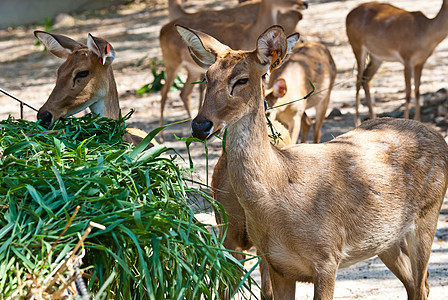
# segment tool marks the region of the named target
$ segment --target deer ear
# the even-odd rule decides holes
[[[272,90],[273,95],[277,98],[281,98],[284,97],[287,91],[287,87],[286,82],[283,78],[279,78],[281,79],[278,79],[274,82]]]
[[[40,40],[51,53],[60,58],[66,59],[70,53],[77,49],[85,47],[85,45],[76,41],[72,40],[72,39],[62,35],[51,34],[43,31],[34,31],[35,37]]]
[[[257,41],[257,50],[256,50],[259,61],[265,68],[269,67],[269,71],[272,72],[276,68],[281,65],[287,54],[291,53],[292,49],[298,40],[300,35],[296,33],[286,38],[283,28],[277,25],[274,25],[266,30],[263,34],[261,34]]]
[[[105,40],[101,38],[95,37],[93,36],[89,33],[88,37],[87,44],[88,49],[92,52],[97,56],[98,56],[99,60],[102,65],[111,65],[115,57],[115,53],[114,49],[110,43],[109,43]]]
[[[180,25],[176,25],[177,30],[187,45],[189,50],[192,57],[199,66],[206,69],[212,65],[216,60],[217,56],[219,56],[230,49],[228,46],[224,45],[214,38],[204,33],[184,27]]]

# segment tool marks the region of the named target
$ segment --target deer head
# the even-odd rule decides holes
[[[50,126],[57,120],[62,117],[66,117],[79,112],[89,107],[94,114],[114,118],[110,105],[106,106],[105,101],[111,101],[116,100],[116,113],[118,116],[118,99],[116,93],[116,87],[111,66],[115,56],[115,52],[112,46],[108,42],[103,39],[88,35],[87,46],[62,35],[51,34],[43,31],[35,31],[34,34],[47,48],[51,53],[60,58],[65,60],[57,71],[57,77],[56,84],[47,101],[39,110],[37,117],[41,121],[43,125]],[[111,97],[117,99],[106,99]]]
[[[206,73],[207,87],[204,103],[197,116],[192,123],[192,135],[201,139],[205,139],[219,133],[225,128],[234,124],[251,111],[263,109],[263,96],[264,92],[263,77],[266,73],[280,65],[297,41],[299,37],[298,32],[287,38],[281,26],[273,26],[266,30],[257,40],[257,49],[253,51],[240,51],[232,50],[212,37],[201,32],[177,26],[177,29],[187,44],[194,60],[201,66],[208,69]],[[214,78],[226,78],[226,80],[214,80]]]

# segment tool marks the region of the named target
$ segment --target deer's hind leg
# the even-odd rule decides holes
[[[428,273],[428,267],[431,249],[437,226],[438,211],[433,213],[433,217],[428,216],[432,212],[428,212],[426,216],[420,218],[415,221],[416,225],[414,230],[406,235],[406,240],[408,244],[409,255],[411,263],[415,289],[413,299],[426,299],[429,294]]]
[[[383,262],[396,277],[403,283],[406,289],[408,295],[408,299],[413,299],[415,289],[411,263],[407,246],[406,240],[402,240],[387,250],[378,255]]]
[[[187,78],[185,84],[182,88],[180,94],[181,99],[187,112],[189,118],[191,118],[192,114],[191,116],[190,100],[193,89],[195,86],[193,83],[198,81],[200,79],[201,75],[202,74],[198,74],[194,71],[187,68]]]

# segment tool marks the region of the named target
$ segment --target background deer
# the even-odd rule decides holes
[[[428,126],[412,120],[394,119],[377,119],[366,122],[359,127],[329,142],[318,144],[300,144],[279,149],[270,144],[265,123],[262,77],[275,61],[284,59],[298,39],[298,33],[287,38],[280,26],[273,26],[260,35],[253,51],[232,50],[209,35],[179,26],[178,30],[188,45],[192,54],[207,70],[207,88],[203,105],[192,123],[192,135],[203,140],[227,128],[226,150],[228,175],[239,202],[244,209],[249,237],[267,261],[275,299],[295,299],[295,281],[314,282],[314,299],[332,299],[337,270],[373,256],[378,255],[385,264],[403,283],[410,299],[426,299],[429,292],[427,284],[427,268],[439,213],[448,183],[448,147],[441,135]]]
[[[379,68],[383,61],[400,61],[404,66],[406,100],[404,117],[409,119],[409,107],[411,96],[411,77],[414,81],[415,107],[415,119],[420,121],[420,106],[419,102],[420,94],[419,88],[423,66],[436,47],[448,35],[448,0],[443,0],[442,7],[435,18],[429,19],[419,11],[410,12],[385,3],[371,2],[362,4],[351,11],[346,17],[346,29],[349,42],[352,47],[357,63],[358,72],[356,86],[356,114],[355,125],[361,124],[358,108],[360,102],[359,91],[362,84],[365,93],[366,101],[369,108],[370,118],[376,117],[369,87],[369,83]],[[369,53],[370,60],[366,68],[365,64],[367,53]]]
[[[255,39],[263,30],[269,26],[277,23],[276,17],[279,10],[294,11],[300,15],[295,24],[301,19],[300,10],[304,8],[304,2],[299,0],[261,0],[256,18],[250,23],[247,21],[257,10],[252,9],[252,11],[240,19],[233,18],[238,15],[239,7],[233,10],[209,11],[203,13],[191,14],[186,14],[184,17],[178,18],[164,25],[161,29],[159,39],[166,71],[166,78],[165,83],[161,91],[161,110],[160,125],[164,124],[164,109],[170,88],[173,83],[179,69],[183,65],[187,70],[187,77],[186,82],[193,82],[198,81],[204,72],[193,60],[190,55],[187,48],[175,29],[175,24],[179,24],[207,32],[218,37],[230,45],[243,49],[248,49],[253,46]],[[185,108],[190,118],[190,97],[194,85],[186,84],[182,89],[180,95]],[[240,20],[245,17],[245,21]]]
[[[203,10],[193,13],[186,12],[183,7],[183,0],[168,0],[169,18],[170,21],[178,18],[187,17],[193,17],[214,22],[218,21],[222,23],[227,22],[238,22],[247,24],[256,22],[261,4],[261,0],[255,0],[240,2],[240,4],[230,8],[218,10]],[[289,10],[285,11],[280,11],[276,17],[278,24],[282,26],[287,33],[293,33],[296,29],[297,24],[303,17],[302,13],[297,10]],[[308,3],[305,1],[295,1],[297,4],[299,9],[303,10],[308,8]]]
[[[183,5],[184,0],[168,0],[168,14],[169,20],[173,20],[183,16],[188,13],[184,12]]]
[[[63,35],[52,34],[41,31],[35,31],[34,35],[42,42],[51,53],[60,58],[65,60],[57,70],[56,84],[47,100],[38,112],[37,116],[43,126],[51,126],[59,118],[73,115],[87,108],[94,114],[113,119],[119,119],[120,109],[116,84],[111,64],[115,57],[115,51],[111,44],[104,39],[88,35],[87,46]],[[128,128],[129,135],[124,136],[125,140],[136,145],[146,136],[145,132],[136,128]]]
[[[316,111],[315,121],[313,131],[313,143],[319,143],[321,136],[321,129],[326,113],[330,99],[331,92],[336,76],[336,67],[330,52],[326,46],[320,43],[305,43],[297,45],[288,59],[284,64],[272,72],[269,81],[268,87],[272,88],[272,92],[268,98],[269,105],[281,105],[304,97],[312,91],[311,81],[315,89],[314,94],[308,98],[288,105],[277,108],[272,110],[270,117],[277,120],[288,128],[293,143],[297,143],[302,123],[302,117],[306,109],[314,107]],[[306,142],[309,130],[308,124],[302,132],[301,143]],[[277,102],[271,98],[281,99]]]

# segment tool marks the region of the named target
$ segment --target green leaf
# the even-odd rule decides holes
[[[33,186],[27,184],[26,187],[29,193],[34,200],[35,201],[46,211],[51,218],[56,219],[58,219],[57,218],[53,212],[46,204],[43,200],[41,196],[36,190]]]
[[[187,120],[184,120],[173,123],[168,124],[157,128],[151,131],[134,149],[128,156],[132,159],[135,159],[139,153],[140,154],[143,150],[145,150],[155,136],[161,131],[167,127],[170,126],[183,123],[187,121],[189,121],[189,119],[185,119]]]
[[[6,156],[10,154],[14,154],[18,152],[23,149],[30,147],[38,148],[40,147],[38,143],[31,141],[24,141],[19,143],[18,143],[5,149],[3,153],[3,156]]]
[[[29,260],[22,252],[18,250],[13,246],[11,246],[11,250],[15,253],[15,255],[23,261],[25,265],[30,271],[36,269],[36,265]]]
[[[59,184],[61,193],[63,198],[65,202],[68,202],[69,200],[65,186],[61,176],[58,170],[53,166],[51,166],[51,169],[54,173]]]
[[[14,224],[13,223],[9,223],[1,229],[0,230],[0,241],[14,226]]]

